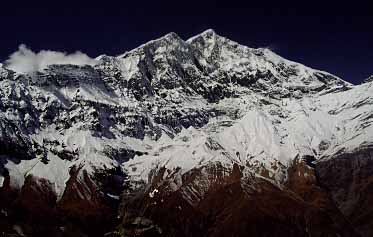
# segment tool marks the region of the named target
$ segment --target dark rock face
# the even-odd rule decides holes
[[[18,226],[22,231],[22,233],[28,236],[102,236],[114,228],[117,223],[116,213],[119,205],[119,200],[103,196],[83,170],[81,175],[86,182],[84,184],[78,180],[79,169],[74,168],[70,179],[67,183],[66,189],[61,199],[57,201],[57,198],[52,188],[53,184],[46,180],[28,176],[21,190],[12,190],[5,181],[4,186],[0,188],[0,209],[2,212],[0,215],[0,229],[8,234],[17,234],[13,226]],[[101,177],[96,177],[101,181],[111,181],[115,180],[114,174],[107,173],[105,178]],[[121,194],[122,186],[117,187],[112,183],[105,185],[106,188],[111,187]]]
[[[362,149],[349,154],[343,154],[333,159],[319,162],[316,168],[320,183],[324,187],[329,191],[338,207],[356,230],[363,236],[373,236],[373,211],[371,207],[373,203],[373,195],[372,191],[373,185],[373,149],[368,148],[366,149]]]
[[[190,173],[183,175],[184,185],[175,191],[171,191],[166,183],[157,183],[157,178],[153,184],[160,191],[151,196],[148,191],[138,195],[132,199],[123,200],[124,205],[121,211],[123,218],[123,222],[119,229],[123,236],[131,236],[130,233],[136,233],[136,228],[141,232],[143,227],[131,225],[137,218],[148,220],[151,226],[156,226],[162,236],[279,236],[359,236],[335,206],[327,192],[318,186],[313,170],[302,162],[293,166],[293,171],[289,171],[290,179],[289,188],[280,189],[267,181],[253,177],[249,178],[243,178],[237,165],[230,174],[226,174],[219,166],[206,168],[212,177],[209,181],[204,180],[201,170],[195,170]],[[293,176],[303,169],[309,169],[308,181],[299,181],[298,177]],[[196,183],[208,183],[208,186],[197,186]],[[302,182],[309,182],[310,186],[306,185],[302,187]],[[161,177],[164,171],[160,171]],[[293,182],[300,182],[299,185]]]

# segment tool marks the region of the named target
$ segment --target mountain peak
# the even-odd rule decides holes
[[[145,43],[134,49],[124,53],[118,56],[118,58],[122,58],[129,54],[130,54],[144,48],[145,47],[153,47],[153,46],[157,47],[159,45],[169,44],[172,43],[181,44],[185,43],[183,39],[180,36],[174,32],[170,32],[154,40],[149,41],[146,43]]]
[[[208,29],[206,30],[199,35],[216,35],[216,33],[214,29]]]
[[[155,41],[166,40],[181,40],[180,36],[174,32],[169,32],[171,33],[168,33],[165,35],[155,40]]]
[[[194,41],[202,38],[203,39],[208,39],[215,38],[219,35],[212,29],[208,29],[204,31],[203,32],[192,37],[187,40],[188,44],[189,43],[195,42]]]

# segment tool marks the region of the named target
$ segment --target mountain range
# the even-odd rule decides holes
[[[101,55],[86,65],[77,65],[72,63],[52,64],[34,71],[18,72],[3,62],[0,67],[0,228],[4,236],[178,236],[373,236],[373,81],[371,76],[359,85],[354,85],[334,75],[285,59],[266,48],[249,48],[219,35],[212,30],[208,30],[185,41],[176,34],[171,33],[118,56]]]

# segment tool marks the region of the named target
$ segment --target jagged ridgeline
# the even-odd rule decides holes
[[[368,236],[373,235],[372,154],[373,132],[373,86],[371,78],[360,85],[353,85],[329,73],[313,69],[285,59],[266,48],[250,48],[218,35],[211,29],[185,41],[173,32],[116,57],[101,55],[88,65],[58,64],[28,73],[22,73],[10,70],[6,64],[0,66],[0,229],[3,233],[31,236],[222,236]]]

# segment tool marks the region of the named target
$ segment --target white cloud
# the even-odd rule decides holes
[[[37,53],[30,50],[27,46],[22,44],[17,51],[10,55],[8,60],[5,61],[6,67],[14,71],[21,73],[28,73],[37,71],[41,71],[46,68],[50,65],[55,64],[62,64],[85,65],[95,65],[98,61],[91,58],[85,54],[79,51],[71,54],[66,54],[66,53],[47,50],[43,50]]]

